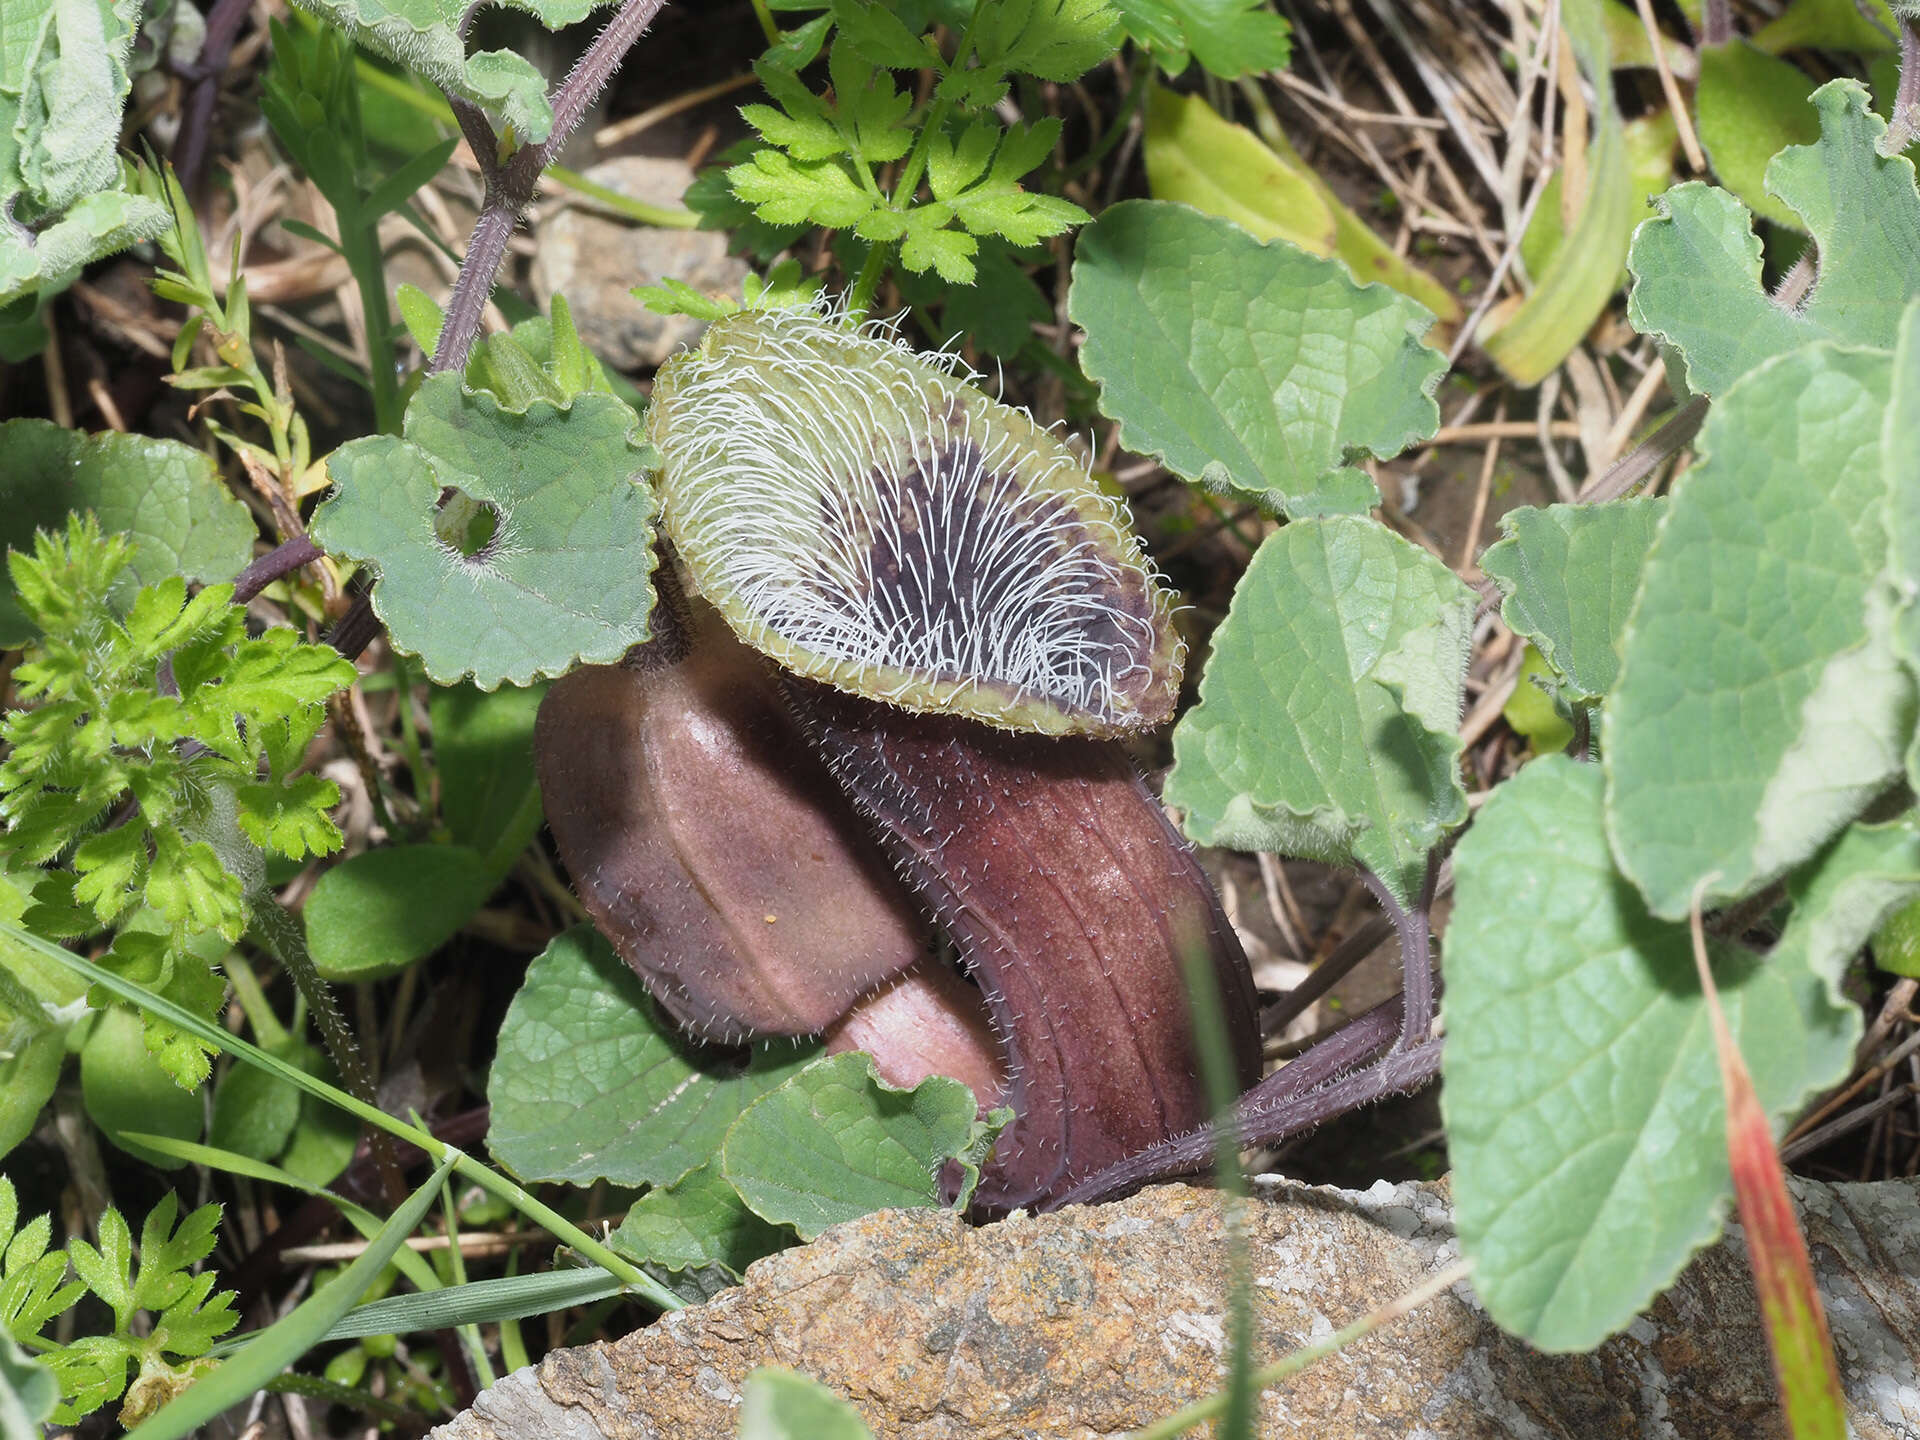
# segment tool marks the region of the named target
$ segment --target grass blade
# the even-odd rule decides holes
[[[262,1388],[319,1343],[375,1281],[439,1195],[440,1185],[461,1154],[450,1147],[431,1178],[394,1212],[369,1245],[338,1280],[314,1294],[202,1380],[171,1401],[132,1432],[132,1440],[177,1440]]]
[[[514,1319],[598,1301],[621,1293],[627,1288],[621,1280],[597,1266],[499,1278],[445,1287],[434,1292],[387,1297],[350,1310],[321,1337],[325,1342],[379,1335],[395,1335]]]

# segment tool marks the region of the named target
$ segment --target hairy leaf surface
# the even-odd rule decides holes
[[[459,376],[441,375],[428,379],[407,408],[404,439],[373,435],[335,450],[328,465],[337,490],[313,516],[312,535],[331,552],[374,563],[380,573],[371,598],[395,645],[420,657],[432,678],[445,684],[469,676],[482,691],[559,674],[579,661],[610,662],[647,635],[651,601],[653,491],[640,481],[644,458],[632,409],[608,394],[582,393],[564,408],[536,399],[522,412],[503,408],[490,394],[465,390]],[[469,555],[441,535],[438,524],[457,511],[437,508],[443,487],[456,487],[470,504],[491,509],[496,525],[488,542]]]
[[[941,1172],[949,1161],[958,1161],[965,1177],[957,1203],[963,1205],[977,1183],[981,1161],[1010,1112],[980,1121],[972,1092],[959,1081],[932,1076],[910,1090],[894,1089],[877,1078],[870,1055],[853,1052],[817,1060],[747,1107],[727,1133],[723,1155],[723,1174],[751,1209],[772,1223],[792,1225],[804,1239],[811,1240],[829,1226],[884,1208],[925,1208],[941,1205]]]
[[[1638,587],[1646,552],[1667,502],[1657,497],[1593,505],[1555,505],[1544,508],[1524,507],[1508,512],[1499,523],[1504,538],[1481,556],[1482,570],[1496,581],[1504,598],[1502,614],[1510,628],[1534,642],[1540,653],[1566,682],[1575,700],[1596,701],[1611,689],[1618,671],[1617,642]]]
[[[1604,831],[1599,768],[1548,756],[1497,790],[1455,852],[1456,898],[1446,942],[1444,1111],[1454,1167],[1456,1217],[1463,1248],[1476,1262],[1474,1286],[1499,1324],[1547,1350],[1586,1350],[1628,1323],[1719,1230],[1731,1195],[1721,1086],[1707,1011],[1697,982],[1686,924],[1652,916],[1613,865]],[[1870,877],[1915,863],[1912,833],[1847,837],[1795,887],[1797,905],[1786,934],[1765,960],[1726,942],[1712,941],[1713,965],[1730,1026],[1743,1053],[1767,1060],[1754,1071],[1761,1101],[1777,1126],[1815,1091],[1847,1073],[1861,1018],[1838,994],[1836,976],[1898,888]]]
[[[1121,422],[1127,447],[1159,458],[1184,478],[1221,483],[1295,515],[1371,506],[1370,487],[1358,492],[1340,472],[1364,454],[1385,459],[1433,432],[1439,420],[1432,394],[1446,362],[1420,342],[1433,320],[1432,312],[1383,285],[1357,286],[1341,264],[1278,241],[1262,244],[1239,227],[1181,206],[1152,201],[1113,205],[1079,235],[1069,307],[1072,318],[1088,332],[1082,363],[1102,388],[1101,409]]]
[[[1291,523],[1263,544],[1236,590],[1228,616],[1216,632],[1199,702],[1177,725],[1166,800],[1187,811],[1185,829],[1196,842],[1255,851],[1272,850],[1370,870],[1404,903],[1420,889],[1428,852],[1467,816],[1466,797],[1458,776],[1458,725],[1474,597],[1441,562],[1384,527],[1359,517],[1339,516]]]
[[[817,1051],[785,1042],[758,1047],[744,1069],[729,1051],[704,1051],[684,1040],[651,1002],[637,978],[593,929],[583,925],[557,936],[532,964],[502,1026],[487,1091],[493,1114],[488,1144],[496,1159],[523,1180],[671,1185],[715,1155],[728,1128],[747,1105],[798,1071]]]
[[[1817,246],[1820,273],[1810,295],[1793,307],[1776,304],[1762,285],[1762,246],[1746,207],[1731,193],[1694,181],[1674,187],[1656,202],[1660,215],[1636,231],[1628,263],[1634,277],[1628,316],[1637,330],[1657,337],[1680,352],[1689,388],[1716,397],[1761,362],[1819,338],[1891,349],[1904,306],[1920,291],[1920,197],[1911,160],[1880,156],[1875,148],[1887,125],[1869,109],[1867,90],[1857,81],[1840,78],[1813,92],[1822,134],[1816,143],[1782,150],[1766,168],[1766,189],[1799,216]]]
[[[1682,475],[1645,564],[1641,590],[1622,638],[1622,667],[1604,719],[1608,827],[1620,864],[1659,916],[1682,918],[1697,883],[1711,874],[1710,901],[1746,895],[1805,859],[1900,774],[1913,711],[1913,684],[1891,651],[1893,591],[1883,578],[1887,548],[1881,434],[1892,366],[1888,356],[1822,344],[1803,349],[1752,372],[1716,403],[1698,442],[1707,459]]]

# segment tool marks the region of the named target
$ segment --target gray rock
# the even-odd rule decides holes
[[[631,288],[674,277],[701,292],[737,295],[747,270],[746,262],[727,254],[725,237],[721,232],[654,228],[613,219],[578,206],[561,211],[542,224],[531,276],[541,306],[548,306],[554,293],[565,294],[580,336],[608,363],[621,370],[651,369],[699,338],[703,324],[687,316],[657,316],[629,294]],[[693,173],[679,160],[650,157],[621,157],[586,170],[586,178],[628,196],[659,206],[679,206]]]
[[[742,1382],[754,1366],[775,1362],[807,1372],[851,1400],[881,1438],[948,1440],[1118,1436],[1215,1390],[1221,1379],[1227,1270],[1219,1196],[1169,1185],[1117,1204],[969,1228],[942,1212],[906,1211],[874,1214],[751,1267],[745,1284],[618,1341],[558,1352],[494,1385],[470,1411],[432,1433],[439,1440],[716,1440],[733,1435]],[[1260,1434],[1321,1440],[1761,1440],[1784,1436],[1742,1243],[1737,1232],[1697,1259],[1644,1317],[1589,1356],[1547,1356],[1497,1331],[1464,1285],[1266,1393]],[[1307,1187],[1269,1179],[1249,1219],[1261,1363],[1318,1338],[1409,1289],[1457,1256],[1444,1183],[1346,1191]],[[1831,1186],[1796,1180],[1795,1190],[1834,1335],[1857,1440],[1920,1438],[1920,1183]]]

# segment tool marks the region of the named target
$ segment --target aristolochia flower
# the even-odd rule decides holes
[[[1169,621],[1170,602],[1120,504],[1100,491],[1082,461],[1056,436],[900,342],[883,326],[850,327],[814,311],[746,311],[714,323],[700,347],[662,367],[648,414],[648,436],[663,457],[664,522],[700,588],[748,643],[797,673],[908,709],[965,715],[1010,729],[1109,735],[1154,726],[1172,717],[1184,650]]]

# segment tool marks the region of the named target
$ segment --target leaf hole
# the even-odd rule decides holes
[[[478,500],[455,487],[435,516],[435,533],[441,543],[461,558],[481,563],[491,557],[502,520],[502,512],[491,502]]]

